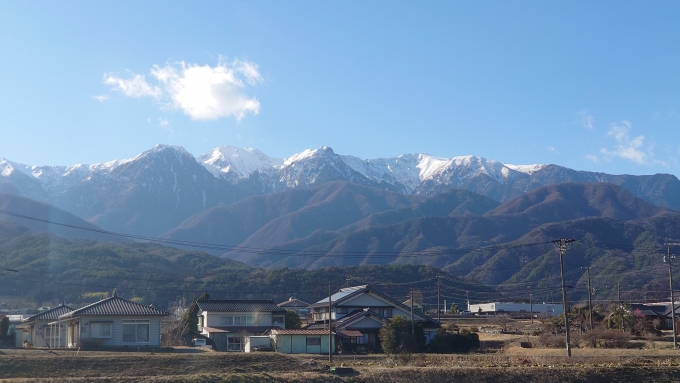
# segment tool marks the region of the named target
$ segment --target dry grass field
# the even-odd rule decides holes
[[[660,382],[680,381],[680,355],[646,355],[639,349],[637,354],[621,355],[576,356],[570,359],[557,355],[538,355],[505,353],[454,355],[419,354],[388,357],[384,355],[342,356],[335,357],[335,364],[355,368],[355,373],[348,376],[339,376],[328,373],[329,364],[325,356],[293,356],[274,353],[226,353],[204,352],[200,353],[170,352],[165,353],[48,351],[49,350],[0,350],[0,380],[4,382],[213,382],[390,382],[401,383],[419,381],[436,383],[453,381],[478,382],[599,382],[605,380],[609,382],[651,381]]]
[[[24,350],[0,350],[0,381],[5,382],[267,382],[391,382],[395,383],[426,382],[431,383],[464,381],[473,383],[490,382],[500,383],[511,382],[680,382],[680,351],[673,350],[669,341],[647,342],[631,342],[631,348],[613,349],[573,348],[572,357],[567,359],[565,349],[532,347],[520,348],[520,342],[537,343],[538,337],[501,333],[482,319],[461,322],[459,327],[479,327],[480,349],[473,353],[448,355],[422,354],[335,356],[334,366],[352,367],[355,373],[345,376],[330,374],[327,357],[318,355],[287,355],[275,353],[217,353],[184,348],[169,349],[164,352],[79,352],[63,350],[52,351],[36,349]],[[515,326],[528,326],[531,324],[519,322]]]

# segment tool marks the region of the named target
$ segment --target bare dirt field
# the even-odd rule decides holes
[[[334,364],[355,368],[355,373],[347,376],[329,374],[327,356],[294,356],[275,353],[224,353],[206,352],[198,353],[176,352],[153,353],[147,352],[87,352],[35,350],[0,350],[0,380],[6,382],[240,382],[435,382],[465,381],[470,382],[601,382],[605,380],[609,382],[680,382],[680,355],[626,355],[576,356],[570,359],[556,355],[518,355],[511,353],[452,355],[419,354],[388,357],[384,355],[340,356],[335,358]]]

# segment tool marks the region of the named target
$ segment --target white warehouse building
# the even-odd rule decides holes
[[[563,313],[563,307],[561,304],[549,303],[535,303],[531,305],[528,303],[491,302],[491,303],[469,304],[468,309],[472,314],[491,315],[507,313],[509,314],[528,313],[532,312],[536,314],[546,314],[550,316],[556,316]]]

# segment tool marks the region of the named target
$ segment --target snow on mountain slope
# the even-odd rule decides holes
[[[303,187],[323,182],[340,180],[391,189],[404,193],[418,193],[431,194],[442,188],[460,187],[480,175],[485,175],[501,184],[518,177],[532,176],[544,169],[546,165],[511,165],[474,156],[462,156],[446,158],[417,153],[400,155],[395,157],[363,160],[350,155],[338,155],[329,147],[305,150],[282,160],[268,156],[257,149],[221,145],[195,159],[216,178],[223,179],[234,185],[240,182],[256,172],[260,173],[259,181],[267,185],[264,193],[294,187]],[[14,172],[19,172],[31,179],[36,180],[48,194],[58,194],[78,183],[89,180],[108,177],[121,166],[147,160],[151,157],[171,155],[181,161],[193,161],[194,157],[183,148],[166,145],[159,145],[132,158],[88,165],[80,164],[69,166],[32,166],[15,163],[7,160],[0,160],[0,176],[7,178]]]
[[[282,188],[306,186],[330,180],[342,180],[364,184],[386,184],[403,193],[417,193],[422,184],[459,186],[482,173],[502,184],[508,179],[519,174],[531,175],[543,169],[545,165],[511,165],[473,156],[462,156],[446,158],[417,153],[400,155],[395,157],[363,160],[350,155],[338,155],[331,148],[326,146],[316,149],[308,149],[284,159],[273,158],[254,148],[241,148],[221,145],[195,159],[215,177],[224,179],[235,184],[257,172],[261,173],[261,178],[271,185],[270,190],[278,190]],[[15,163],[4,159],[0,159],[0,176],[7,177],[16,170],[39,182],[43,189],[49,193],[56,193],[79,182],[99,177],[107,177],[122,165],[141,161],[150,156],[162,155],[167,152],[175,153],[179,160],[193,156],[180,146],[159,145],[132,158],[88,165],[80,164],[69,166],[32,166]]]
[[[428,154],[405,154],[397,157],[363,161],[353,156],[341,156],[346,163],[356,171],[373,180],[378,180],[402,187],[404,193],[413,193],[426,181],[437,183],[453,183],[458,186],[483,173],[502,184],[507,179],[517,173],[531,174],[541,169],[544,165],[508,165],[495,161],[473,156],[458,156],[450,159],[432,156]]]
[[[289,187],[304,187],[322,182],[342,180],[357,183],[364,183],[361,177],[362,175],[353,170],[348,164],[343,161],[342,157],[336,154],[330,147],[325,146],[320,148],[312,150],[308,149],[285,159],[280,169],[280,174],[279,181]]]
[[[197,160],[202,164],[216,177],[224,176],[230,179],[234,182],[240,179],[246,178],[251,174],[257,171],[262,172],[281,167],[284,161],[280,159],[270,157],[266,155],[259,150],[254,148],[240,148],[232,146],[220,146],[198,157]]]

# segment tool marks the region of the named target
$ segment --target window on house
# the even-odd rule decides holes
[[[393,315],[393,311],[391,308],[387,309],[380,308],[378,309],[373,309],[372,311],[381,316],[385,318],[391,318]]]
[[[149,343],[149,320],[123,320],[123,325],[122,323],[123,330],[122,334],[124,343]]]
[[[321,338],[319,337],[311,337],[306,338],[306,344],[309,346],[317,346],[321,344]]]
[[[220,326],[247,326],[252,324],[252,316],[220,316]]]
[[[273,325],[280,325],[284,324],[285,317],[283,316],[273,316]]]
[[[228,337],[227,340],[227,351],[240,351],[242,350],[241,345],[241,338],[239,337]]]
[[[96,338],[111,338],[111,329],[112,323],[96,322],[91,322],[91,337]]]

